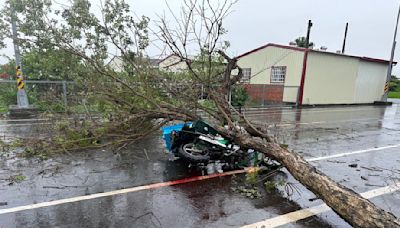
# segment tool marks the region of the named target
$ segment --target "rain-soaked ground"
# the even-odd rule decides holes
[[[284,191],[268,191],[260,186],[261,198],[252,199],[231,189],[244,185],[244,174],[232,175],[170,186],[157,186],[145,189],[89,199],[84,197],[95,194],[180,179],[199,175],[194,171],[190,171],[164,152],[162,140],[158,135],[153,135],[128,150],[115,153],[101,149],[93,151],[59,155],[46,160],[17,158],[13,155],[0,154],[0,227],[238,227],[263,222],[268,228],[280,215],[323,204],[315,196],[299,184],[284,170],[279,176],[287,179],[297,189],[289,198]],[[359,193],[394,185],[400,180],[400,103],[392,106],[344,106],[317,108],[295,109],[273,109],[249,112],[249,117],[261,124],[271,124],[270,129],[281,141],[302,154],[319,169],[335,180]],[[0,120],[0,137],[35,137],[51,124],[46,118],[34,121],[20,121]],[[284,227],[345,227],[350,226],[331,211],[299,220],[290,221],[286,218],[282,218]],[[389,193],[383,193],[371,199],[378,206],[400,217],[400,190]],[[65,201],[56,205],[44,204],[41,208],[10,211],[6,209],[80,196],[84,196],[72,202]],[[22,177],[22,181],[15,181]]]

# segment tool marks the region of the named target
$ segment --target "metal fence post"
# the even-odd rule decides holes
[[[62,84],[63,91],[63,95],[61,96],[63,96],[63,100],[65,108],[66,110],[68,106],[67,97],[67,86],[66,81],[63,81]]]

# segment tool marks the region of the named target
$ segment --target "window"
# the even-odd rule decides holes
[[[271,83],[284,83],[285,79],[286,71],[286,66],[273,66],[271,70]]]
[[[251,78],[251,68],[244,68],[242,69],[243,75],[240,81],[243,83],[249,83]]]

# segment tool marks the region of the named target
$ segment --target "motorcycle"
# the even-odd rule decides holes
[[[192,123],[179,124],[163,127],[163,137],[168,151],[177,157],[188,163],[189,166],[195,166],[199,167],[208,174],[217,173],[215,172],[221,173],[225,171],[239,169],[251,166],[269,165],[271,168],[272,162],[262,154],[250,149],[250,150],[243,151],[239,146],[221,136],[218,131],[203,121],[199,120]]]

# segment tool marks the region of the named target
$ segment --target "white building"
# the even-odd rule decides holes
[[[287,46],[275,44],[267,44],[238,56],[238,65],[244,69],[244,81],[247,85],[250,96],[273,102],[284,102],[306,104],[355,104],[370,103],[381,100],[384,93],[388,66],[389,62],[385,60],[330,52],[322,50],[307,49],[291,46]]]
[[[188,69],[187,66],[186,62],[182,60],[181,59],[180,57],[174,54],[170,54],[172,55],[169,55],[163,59],[159,61],[158,65],[160,70],[162,70],[175,73],[183,72],[187,70]]]
[[[107,65],[111,67],[111,68],[117,72],[121,72],[125,70],[124,62],[122,57],[118,56],[114,56],[108,63]],[[147,58],[146,57],[146,62],[147,60],[149,65],[154,68],[158,68],[160,60],[159,59]]]

